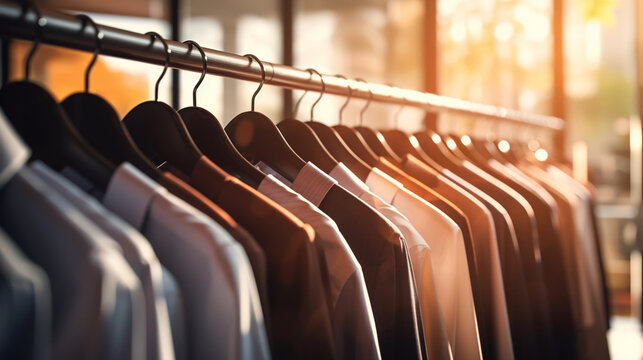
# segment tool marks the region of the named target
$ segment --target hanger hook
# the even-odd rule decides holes
[[[32,59],[41,41],[43,29],[47,23],[47,19],[41,16],[41,14],[37,7],[30,1],[26,1],[28,2],[23,3],[23,11],[25,18],[29,8],[33,9],[36,15],[36,35],[31,48],[29,52],[25,58],[25,80],[28,81],[30,73],[30,67]]]
[[[310,121],[314,121],[314,109],[324,95],[326,88],[325,82],[324,82],[322,74],[316,70],[311,68],[305,70],[311,72],[311,80],[312,78],[312,72],[313,72],[319,76],[322,85],[322,89],[319,96],[316,101],[315,101],[311,107],[310,114]]]
[[[165,54],[165,62],[163,70],[156,82],[155,87],[155,96],[154,101],[158,101],[158,97],[159,87],[161,81],[166,73],[169,66],[171,51],[169,48],[167,43],[163,37],[159,34],[151,31],[144,34],[151,36],[152,40],[151,47],[153,44],[157,37],[161,42],[164,48]]]
[[[293,114],[296,115],[300,104],[306,94],[307,94],[308,90],[306,88],[303,93],[299,98],[295,104]],[[312,69],[306,69],[306,70],[310,75],[309,80],[311,80],[313,75],[313,73]]]
[[[405,96],[403,96],[402,103],[398,110],[396,112],[394,119],[395,128],[398,129],[399,129],[399,118],[402,111],[405,107],[407,102],[407,100]]]
[[[353,90],[349,84],[348,86],[349,94],[346,100],[340,109],[339,114],[339,122],[340,126],[342,124],[343,116],[342,117],[343,113],[344,110],[347,106],[349,102],[352,97],[352,92]],[[340,74],[337,74],[336,77],[344,79],[344,80],[348,81],[348,79],[344,76]]]
[[[264,66],[261,60],[256,56],[252,54],[246,54],[243,56],[249,58],[250,62],[250,66],[252,64],[252,60],[254,60],[259,64],[261,71],[261,80],[259,84],[252,97],[251,104],[251,111],[254,112],[255,106],[255,101],[256,97],[260,91],[264,84],[266,75]]]
[[[104,36],[102,32],[98,28],[95,22],[88,16],[84,14],[74,16],[82,21],[82,25],[81,32],[84,32],[85,24],[88,23],[93,27],[95,33],[95,37],[96,43],[94,51],[93,56],[85,71],[84,84],[84,92],[87,93],[89,92],[89,81],[91,70],[95,64],[96,61],[101,49],[101,41]]]
[[[204,79],[207,72],[207,56],[202,48],[199,44],[192,40],[187,40],[182,43],[187,44],[190,46],[189,50],[190,52],[193,45],[198,50],[201,55],[202,63],[202,72],[200,77],[193,89],[193,106],[196,107],[197,105],[197,90],[200,85]]]
[[[360,126],[364,125],[363,124],[363,116],[367,108],[369,107],[373,97],[373,94],[369,87],[368,89],[369,93],[369,98],[367,102],[363,108],[360,112]],[[365,80],[360,78],[356,78],[357,81],[362,82],[368,85],[368,84]]]

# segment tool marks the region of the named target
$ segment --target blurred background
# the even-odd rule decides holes
[[[398,126],[408,132],[435,125],[439,130],[481,136],[488,134],[529,138],[534,149],[542,146],[572,162],[576,177],[589,179],[598,189],[597,211],[612,306],[611,350],[616,359],[640,359],[643,352],[641,344],[641,296],[643,284],[641,252],[643,234],[637,234],[643,186],[642,140],[639,102],[643,80],[637,58],[643,48],[643,4],[634,0],[250,0],[221,1],[201,0],[43,0],[34,2],[41,7],[89,14],[96,22],[142,33],[153,30],[172,40],[193,39],[203,46],[240,54],[253,53],[263,60],[305,68],[312,67],[325,74],[336,74],[536,113],[559,116],[567,121],[564,137],[468,118],[428,114],[420,109],[372,103],[365,112],[363,122],[378,127],[394,126],[395,115],[399,112]],[[140,63],[100,56],[92,74],[91,90],[109,99],[122,116],[137,104],[153,97],[154,83],[162,68]],[[83,88],[83,70],[92,54],[42,45],[32,65],[33,78],[47,86],[59,100]],[[256,84],[209,75],[199,89],[199,105],[211,111],[224,124],[240,112],[248,110]],[[257,98],[257,109],[276,121],[289,116],[309,121],[309,108],[319,95],[307,93],[295,115],[293,106],[302,93],[266,86]],[[160,98],[180,109],[191,101],[191,90],[200,74],[174,71],[162,84]],[[3,42],[3,55],[11,65],[3,74],[3,81],[23,76],[22,61],[30,44],[19,41]],[[335,124],[345,98],[325,95],[317,107],[315,120]],[[350,100],[343,117],[346,124],[357,124],[366,101]]]

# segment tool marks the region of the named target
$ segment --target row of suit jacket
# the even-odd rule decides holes
[[[78,116],[65,100],[61,106],[38,85],[25,81],[6,85],[0,92],[0,299],[0,358],[121,359],[607,359],[607,301],[590,186],[574,180],[564,165],[501,153],[492,142],[450,137],[424,132],[409,136],[397,131],[352,130],[352,135],[337,130],[336,138],[344,148],[330,146],[319,123],[283,122],[277,126],[256,111],[241,114],[226,127],[230,142],[250,164],[257,179],[232,171],[239,168],[208,149],[219,140],[206,131],[194,131],[194,112],[206,111],[195,107],[178,112],[172,123],[189,144],[192,154],[181,157],[186,145],[164,140],[174,136],[163,130],[164,114],[145,121],[160,129],[137,127],[136,108],[118,126],[155,165],[154,172],[135,161],[116,161],[109,144],[98,144],[74,118]],[[105,157],[114,163],[104,175],[84,157]],[[368,159],[358,157],[367,145],[368,132],[379,135]],[[351,147],[350,136],[357,136],[364,148]],[[301,162],[285,161],[282,150]],[[86,116],[99,106],[77,110]],[[87,150],[79,153],[72,147],[81,143]],[[34,124],[57,127],[39,130]],[[144,106],[161,106],[156,101]]]

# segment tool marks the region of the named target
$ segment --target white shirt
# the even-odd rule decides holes
[[[138,327],[145,324],[145,304],[140,282],[121,254],[118,245],[79,210],[55,191],[29,167],[24,167],[4,186],[0,198],[0,224],[30,259],[43,268],[49,277],[52,291],[53,335],[52,344],[53,358],[71,359],[76,358],[138,359],[145,357],[145,328]]]
[[[134,228],[103,207],[98,201],[84,193],[69,181],[40,162],[33,162],[29,166],[54,189],[62,196],[80,210],[93,222],[122,247],[122,252],[125,259],[135,272],[142,284],[145,300],[147,359],[174,359],[174,351],[169,321],[169,316],[163,286],[163,277],[161,265],[148,241]]]
[[[392,205],[408,218],[423,238],[424,242],[409,243],[409,247],[413,265],[420,265],[427,253],[426,248],[431,248],[438,295],[454,359],[481,359],[481,351],[469,272],[462,233],[457,224],[442,212],[426,201],[406,189],[398,182],[375,167],[368,176],[365,183],[373,192]]]
[[[17,247],[4,231],[0,228],[0,279],[0,303],[3,309],[2,320],[0,324],[0,356],[7,358],[38,359],[51,359],[51,293],[48,279],[46,273],[39,267],[28,259]]]
[[[64,359],[87,358],[120,359],[139,359],[145,357],[145,326],[144,300],[140,282],[119,251],[119,246],[106,234],[92,223],[86,216],[52,188],[31,169],[25,166],[29,151],[5,119],[0,110],[0,214],[0,224],[16,245],[36,264],[46,272],[51,288],[52,340],[51,357]]]
[[[266,359],[270,356],[256,284],[248,259],[241,246],[221,227],[205,215],[171,194],[167,190],[151,180],[129,163],[125,163],[118,167],[111,179],[103,200],[104,205],[140,231],[150,241],[160,260],[175,277],[180,287],[185,308],[186,337],[188,358],[247,359]]]
[[[328,174],[337,181],[344,188],[374,208],[399,228],[408,244],[420,303],[425,342],[427,346],[429,358],[444,359],[451,358],[452,356],[443,315],[439,304],[433,269],[431,249],[408,219],[390,204],[371,192],[367,185],[363,182],[342,163],[339,164]]]
[[[271,175],[267,175],[256,189],[288,210],[304,222],[312,226],[316,234],[315,243],[324,255],[326,271],[329,276],[329,282],[331,313],[335,343],[338,359],[354,358],[359,359],[381,359],[372,311],[361,267],[334,221],[310,202]]]

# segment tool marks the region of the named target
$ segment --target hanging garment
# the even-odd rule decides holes
[[[565,263],[570,281],[574,286],[569,290],[575,305],[573,312],[577,337],[577,351],[579,358],[598,359],[609,359],[609,352],[606,335],[606,326],[599,301],[594,295],[601,290],[595,290],[593,295],[590,275],[592,270],[588,268],[588,263],[586,259],[586,251],[595,249],[591,244],[583,245],[583,238],[581,234],[588,230],[578,221],[579,217],[583,217],[582,212],[579,208],[578,199],[573,190],[565,185],[565,181],[558,180],[547,172],[535,166],[520,163],[519,168],[543,186],[554,198],[557,202],[559,210],[558,214],[560,222],[569,225],[563,227],[562,235],[566,241],[564,243],[564,251]]]
[[[185,315],[184,306],[179,287],[176,280],[169,270],[162,266],[163,270],[162,275],[164,294],[168,310],[171,333],[175,357],[175,359],[180,360],[187,358],[187,354],[185,334]]]
[[[420,344],[417,318],[418,314],[412,270],[405,240],[397,228],[373,209],[343,189],[336,186],[336,181],[310,163],[306,163],[292,183],[291,188],[315,205],[335,221],[362,267],[372,305],[381,353],[384,359],[395,358],[421,358],[423,352]],[[259,169],[267,169],[266,164],[258,163]],[[372,218],[376,221],[364,221]]]
[[[104,205],[140,231],[149,240],[162,263],[172,272],[180,287],[185,308],[186,340],[188,358],[211,358],[250,359],[270,357],[261,310],[253,274],[243,249],[219,226],[209,218],[181,200],[168,193],[166,189],[155,183],[127,162],[118,167],[109,184],[103,200]],[[219,324],[226,324],[225,328]]]
[[[499,254],[501,263],[502,279],[504,283],[507,309],[511,326],[512,341],[515,358],[532,358],[534,354],[531,348],[535,336],[533,327],[531,309],[522,262],[519,251],[519,247],[511,218],[503,206],[494,199],[447,169],[443,169],[443,174],[481,201],[490,210],[493,217]],[[411,173],[410,163],[406,163]]]
[[[270,314],[273,323],[270,331],[273,357],[281,359],[294,358],[309,358],[330,359],[335,355],[330,319],[325,297],[323,295],[323,284],[318,263],[319,259],[314,243],[315,231],[308,225],[303,223],[288,211],[263,195],[238,180],[228,175],[205,157],[201,157],[188,180],[192,186],[218,205],[249,231],[261,246],[266,256]]]
[[[555,358],[565,359],[574,358],[573,321],[571,317],[571,305],[564,273],[565,269],[558,266],[562,261],[559,235],[553,221],[554,217],[555,205],[547,202],[530,183],[518,176],[512,176],[512,170],[508,168],[494,159],[484,159],[484,161],[478,161],[477,166],[484,171],[510,187],[525,198],[529,203],[534,213],[538,234],[536,242],[543,271],[543,276],[547,292],[546,303],[550,318],[550,338]]]
[[[363,182],[342,163],[338,163],[336,167],[332,169],[329,175],[339,182],[338,184],[371,206],[396,226],[400,231],[409,244],[418,244],[415,251],[410,245],[409,252],[418,254],[414,263],[412,254],[411,256],[420,306],[422,322],[424,331],[424,340],[426,344],[429,359],[452,359],[452,353],[449,342],[443,315],[439,304],[435,279],[436,275],[434,271],[431,249],[411,223],[407,217],[402,214],[394,207],[370,191],[367,185]]]
[[[562,234],[562,228],[566,223],[561,223],[558,215],[559,207],[553,196],[542,186],[524,173],[514,165],[510,163],[501,164],[495,160],[491,160],[489,165],[496,167],[509,177],[514,179],[533,191],[541,201],[536,200],[532,202],[536,211],[540,206],[541,217],[546,229],[543,233],[551,235],[545,237],[540,241],[546,278],[548,282],[550,301],[550,308],[553,316],[554,336],[556,337],[562,358],[578,358],[574,344],[577,342],[574,326],[573,309],[574,305],[571,292],[574,286],[570,281],[565,264]]]
[[[429,203],[442,212],[458,226],[462,234],[469,271],[470,281],[470,285],[472,289],[474,304],[481,302],[477,269],[475,251],[472,240],[472,230],[469,221],[461,210],[450,201],[441,195],[407,174],[396,165],[381,156],[378,162],[377,168],[387,175],[403,185],[408,190]],[[478,314],[480,309],[476,307],[476,320],[482,329],[486,328],[483,322],[485,318],[482,314]]]
[[[52,299],[52,357],[56,359],[79,358],[130,359],[145,357],[145,306],[140,282],[118,250],[118,245],[29,168],[24,167],[29,151],[2,116],[0,116],[1,156],[3,167],[0,171],[3,182],[0,192],[0,224],[23,252],[47,273],[50,282]]]
[[[489,356],[496,359],[512,359],[514,355],[505,291],[502,274],[496,229],[492,215],[483,203],[458,185],[443,176],[432,171],[429,166],[414,156],[407,154],[403,159],[402,168],[405,172],[449,199],[464,212],[474,230],[472,234],[478,269],[478,279],[481,289],[490,289],[490,291],[482,291],[481,305],[488,320],[483,323],[487,326],[486,335],[492,340],[486,344],[481,338],[484,355],[486,345]]]
[[[301,220],[312,226],[316,233],[315,244],[323,256],[324,262],[319,261],[328,276],[327,294],[333,328],[336,350],[338,359],[381,359],[370,301],[360,266],[334,221],[309,202],[271,175],[267,175],[256,189],[290,211]]]
[[[572,180],[567,174],[552,166],[548,166],[545,171],[535,167],[528,167],[529,175],[534,175],[547,182],[559,184],[556,189],[562,193],[571,207],[572,213],[567,215],[575,225],[575,248],[571,249],[574,255],[568,255],[570,259],[574,257],[576,261],[578,290],[580,299],[581,316],[584,330],[584,337],[580,344],[580,358],[603,359],[609,358],[609,351],[606,336],[607,326],[605,322],[604,303],[601,281],[601,276],[599,272],[598,257],[592,232],[589,197],[586,188]],[[562,211],[570,208],[563,206]]]
[[[145,305],[140,283],[110,238],[81,213],[28,168],[23,168],[4,186],[0,195],[0,222],[24,252],[45,270],[50,279],[52,292],[53,334],[53,358],[105,358],[116,359],[145,358],[145,321]]]
[[[163,270],[149,242],[136,230],[115,215],[104,208],[98,201],[89,197],[63,177],[39,162],[31,163],[30,168],[44,180],[63,197],[76,207],[96,225],[120,245],[124,257],[138,277],[143,289],[145,300],[147,358],[152,359],[175,359],[169,320],[169,316],[163,286]]]
[[[269,305],[266,275],[266,258],[264,252],[254,238],[239,224],[228,214],[221,208],[191,186],[168,171],[164,171],[159,179],[159,184],[166,188],[171,193],[182,200],[186,202],[212,219],[226,230],[243,248],[251,265],[255,279],[262,307],[263,317],[268,339],[270,339],[270,326]]]
[[[183,302],[176,280],[168,270],[161,263],[162,273],[163,293],[168,311],[173,351],[176,359],[185,359],[187,356],[187,351],[185,337],[185,318]],[[67,179],[86,194],[90,194],[92,198],[100,199],[104,198],[104,191],[99,188],[83,175],[68,166],[61,170],[60,174]],[[146,238],[145,241],[150,246]],[[132,226],[126,223],[125,224],[131,227]],[[122,219],[118,218],[122,223]]]
[[[436,280],[436,286],[440,303],[453,353],[453,359],[478,359],[482,357],[478,332],[474,301],[471,286],[467,256],[461,231],[453,221],[438,209],[416,195],[407,190],[398,182],[375,167],[368,176],[365,183],[374,192],[407,216],[414,226],[423,237],[433,253],[435,272],[439,276]],[[421,253],[416,254],[412,252],[411,257],[420,262]],[[423,244],[414,244],[415,248],[421,250],[417,247]]]
[[[518,242],[520,256],[525,276],[525,282],[529,296],[530,311],[523,315],[532,317],[535,332],[533,337],[527,339],[523,345],[525,349],[524,353],[531,358],[550,358],[553,350],[548,340],[549,336],[549,312],[547,308],[546,295],[547,294],[540,257],[540,250],[535,242],[538,238],[537,228],[532,207],[523,197],[512,189],[467,161],[463,161],[463,167],[450,166],[449,170],[492,197],[500,203],[508,212],[511,218]]]
[[[30,261],[14,244],[6,233],[0,228],[0,307],[4,310],[0,324],[0,358],[7,359],[51,359],[51,293],[48,279],[46,273],[39,267]]]

